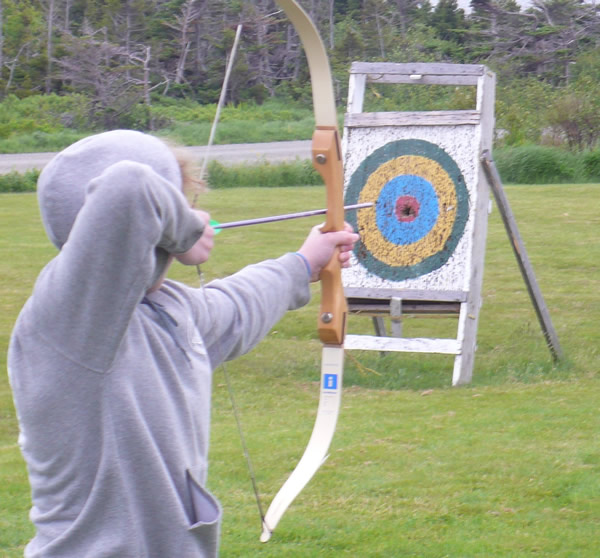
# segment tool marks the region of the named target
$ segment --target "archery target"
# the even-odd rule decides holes
[[[356,169],[349,180],[345,195],[347,204],[373,202],[374,206],[349,215],[348,220],[362,236],[355,249],[355,257],[369,272],[386,280],[398,281],[419,277],[442,267],[449,260],[464,232],[469,215],[469,193],[463,176],[457,164],[447,152],[437,145],[424,140],[409,139],[390,142],[369,154]]]

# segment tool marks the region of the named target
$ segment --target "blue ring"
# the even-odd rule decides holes
[[[420,176],[406,174],[396,177],[385,184],[376,203],[376,217],[377,227],[386,240],[397,245],[407,245],[418,241],[427,235],[437,222],[439,215],[438,197],[431,183]],[[396,202],[400,196],[412,196],[417,200],[420,206],[418,215],[413,221],[405,222],[399,221],[396,215]]]

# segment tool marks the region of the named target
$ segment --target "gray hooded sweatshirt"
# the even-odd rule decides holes
[[[222,362],[249,351],[287,311],[305,304],[309,298],[308,278],[304,262],[294,253],[250,267],[198,290],[170,280],[149,295],[147,291],[165,271],[169,254],[183,253],[192,247],[203,232],[203,224],[182,195],[179,166],[170,150],[158,139],[138,132],[113,131],[82,140],[60,153],[42,172],[37,188],[42,216],[49,237],[61,251],[42,271],[12,333],[8,359],[9,375],[20,427],[19,443],[28,468],[33,503],[30,516],[37,532],[24,551],[27,557],[94,558],[203,558],[217,555],[221,509],[206,487],[212,369]]]

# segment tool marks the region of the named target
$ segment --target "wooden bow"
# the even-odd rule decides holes
[[[337,251],[320,275],[322,293],[318,324],[318,332],[323,348],[319,407],[311,438],[299,463],[274,498],[264,518],[261,541],[265,542],[269,540],[277,524],[288,507],[324,462],[334,433],[340,409],[344,353],[343,346],[345,334],[347,307],[341,276],[341,268]],[[327,232],[344,230],[343,165],[333,86],[329,62],[323,42],[311,19],[294,0],[276,0],[294,26],[304,47],[310,71],[316,127],[312,141],[313,164],[324,180],[327,194],[327,208],[326,221],[322,231]]]

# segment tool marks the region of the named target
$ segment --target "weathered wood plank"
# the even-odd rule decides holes
[[[376,74],[378,73],[392,75],[417,75],[421,74],[434,75],[459,76],[483,76],[486,72],[486,66],[477,64],[461,64],[439,63],[403,63],[377,62],[373,63],[356,61],[351,64],[350,74]]]
[[[344,291],[346,298],[364,298],[388,300],[395,297],[408,300],[440,301],[451,302],[463,302],[467,300],[467,291],[428,290],[406,289],[372,288],[358,287],[345,287]]]
[[[458,85],[465,86],[477,86],[478,76],[431,75],[425,74],[414,74],[406,75],[402,74],[388,75],[370,73],[368,74],[355,74],[365,76],[368,83],[384,84],[400,84],[423,85],[443,85],[454,86]]]
[[[481,119],[481,114],[475,110],[458,110],[454,111],[433,111],[411,112],[393,112],[347,113],[345,116],[345,126],[348,128],[365,128],[388,127],[413,126],[445,126],[478,125]]]
[[[390,307],[389,307],[391,327],[392,336],[397,338],[402,337],[402,327],[403,305],[403,300],[397,297],[393,297],[390,301]]]
[[[407,338],[383,337],[360,335],[346,335],[344,349],[369,350],[385,352],[398,352],[431,353],[457,355],[460,351],[460,346],[456,339]]]
[[[373,323],[376,335],[376,336],[381,337],[386,337],[387,335],[385,323],[385,321],[382,316],[377,316],[372,318]]]
[[[459,315],[461,303],[455,302],[423,301],[414,301],[402,299],[402,314],[409,315],[432,315],[436,314],[445,315]],[[352,314],[361,314],[371,316],[386,315],[391,315],[391,305],[389,301],[376,301],[372,300],[367,303],[358,299],[348,299],[349,312]]]
[[[350,75],[347,104],[347,109],[348,113],[361,113],[363,109],[364,96],[366,83],[366,76],[363,74],[358,74],[356,75]]]
[[[466,302],[461,308],[457,338],[462,347],[461,355],[456,358],[455,363],[452,382],[453,386],[469,383],[472,378],[476,348],[479,313],[482,302],[481,294],[483,279],[489,208],[489,189],[485,175],[478,166],[478,173],[475,202],[475,216],[471,246],[470,290]],[[478,154],[491,147],[494,123],[495,85],[495,77],[493,73],[486,72],[480,78],[477,93],[477,107],[481,110],[482,118],[480,128],[480,141],[478,146],[474,146]]]

